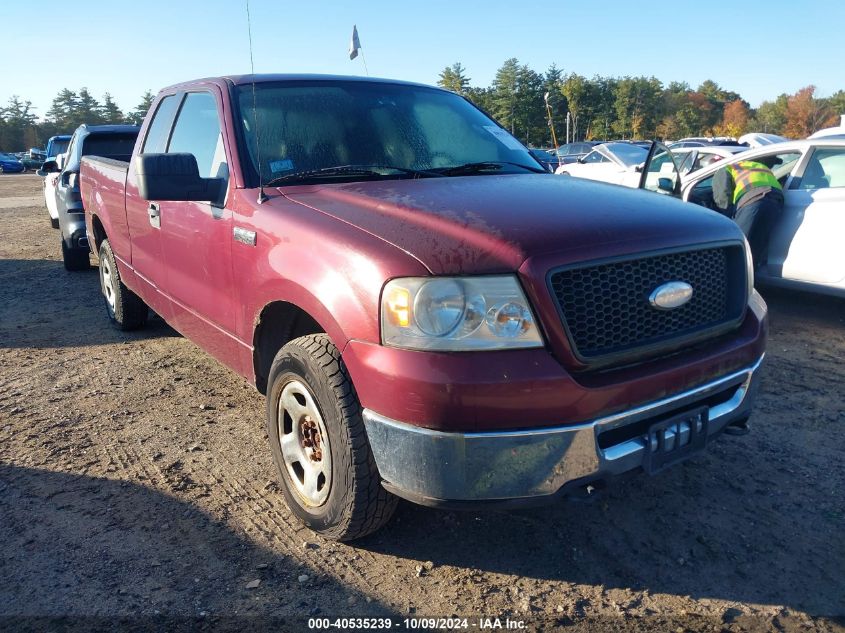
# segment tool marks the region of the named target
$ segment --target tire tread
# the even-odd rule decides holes
[[[100,246],[99,259],[107,259],[113,275],[116,281],[115,288],[115,305],[113,316],[106,301],[106,309],[113,326],[122,331],[131,331],[141,327],[147,322],[149,311],[148,306],[139,297],[123,284],[108,239],[104,239]]]
[[[391,519],[399,499],[384,489],[366,434],[360,402],[338,348],[332,343],[326,333],[308,335],[295,339],[283,347],[280,354],[292,352],[296,348],[318,365],[334,394],[347,431],[346,436],[339,439],[347,444],[352,458],[350,471],[339,475],[333,485],[346,486],[351,492],[351,499],[341,518],[334,527],[322,532],[323,536],[331,540],[348,541],[360,538],[377,531]]]

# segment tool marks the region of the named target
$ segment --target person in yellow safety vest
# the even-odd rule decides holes
[[[755,268],[766,263],[769,236],[772,228],[783,213],[784,203],[782,187],[771,169],[780,161],[775,157],[767,157],[754,160],[745,160],[727,166],[715,173],[713,181],[713,197],[717,207],[734,220],[743,231],[749,241]]]

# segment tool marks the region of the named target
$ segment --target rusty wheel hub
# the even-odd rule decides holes
[[[319,429],[316,422],[309,416],[306,415],[300,423],[300,435],[302,438],[302,447],[311,449],[309,455],[310,461],[318,462],[322,460],[322,441]]]

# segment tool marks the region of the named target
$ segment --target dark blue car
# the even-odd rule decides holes
[[[19,173],[25,171],[24,164],[12,155],[0,153],[0,173]]]

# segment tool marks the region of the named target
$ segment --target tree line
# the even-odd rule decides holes
[[[691,136],[739,136],[750,131],[773,133],[793,138],[804,138],[815,131],[838,123],[840,114],[845,114],[845,89],[825,98],[815,97],[815,86],[807,86],[792,94],[784,94],[753,109],[738,93],[724,89],[710,79],[693,89],[687,82],[670,82],[667,86],[653,76],[595,77],[590,79],[573,72],[567,73],[553,65],[542,74],[512,58],[505,61],[489,87],[473,86],[464,66],[458,62],[441,70],[437,84],[465,96],[492,116],[524,143],[535,146],[552,146],[546,96],[560,145],[565,141],[568,112],[570,140],[641,139],[675,139]],[[136,108],[122,112],[108,92],[99,101],[84,86],[76,91],[65,88],[59,91],[42,121],[35,115],[30,101],[12,95],[5,107],[0,107],[0,151],[16,151],[43,146],[50,136],[71,132],[81,124],[129,123],[140,124],[155,97],[147,89]]]
[[[147,89],[138,105],[131,111],[123,112],[107,91],[100,101],[91,94],[87,88],[83,87],[76,91],[65,88],[58,92],[43,120],[39,120],[33,110],[31,101],[22,99],[16,95],[12,96],[5,107],[0,107],[0,152],[22,151],[34,147],[43,148],[50,136],[60,134],[71,134],[80,124],[141,124],[154,98],[153,94]]]
[[[676,139],[692,136],[722,136],[737,137],[747,132],[765,132],[793,138],[803,138],[822,128],[838,124],[840,114],[845,114],[845,90],[840,90],[828,98],[815,97],[815,86],[808,86],[791,95],[783,93],[773,101],[766,101],[754,110],[738,93],[724,89],[710,79],[693,89],[687,82],[670,82],[667,86],[653,76],[595,77],[589,79],[576,73],[567,73],[553,65],[544,73],[539,73],[511,57],[499,68],[491,85],[487,87],[472,86],[465,67],[459,62],[445,68],[439,75],[438,85],[467,97],[525,143],[536,146],[552,146],[552,138],[545,100],[547,94],[559,146],[565,142],[568,111],[570,140],[645,139]]]

